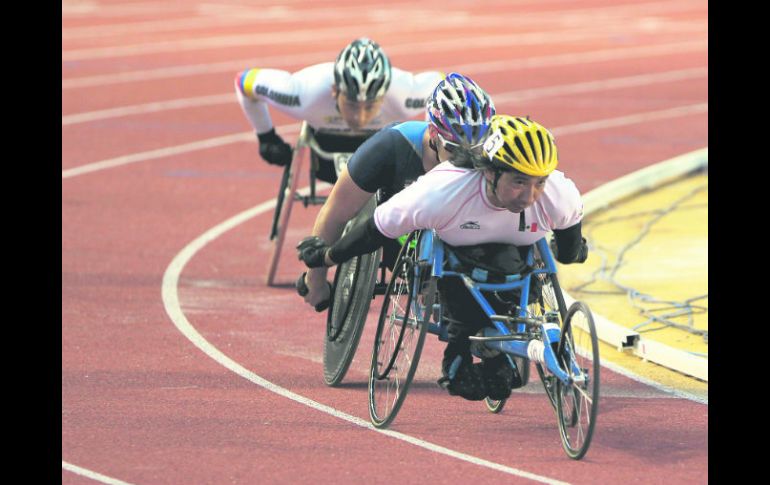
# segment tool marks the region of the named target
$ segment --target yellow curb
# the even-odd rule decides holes
[[[560,265],[559,272],[563,288],[570,297],[587,302],[596,318],[607,325],[599,330],[602,346],[602,358],[641,376],[697,396],[707,401],[708,344],[702,335],[696,335],[685,330],[672,327],[656,330],[662,326],[656,323],[634,328],[647,320],[631,303],[625,294],[594,294],[576,291],[580,286],[589,282],[604,260],[598,251],[603,250],[610,266],[615,263],[618,250],[638,237],[649,219],[660,216],[643,238],[624,253],[623,262],[615,274],[615,281],[661,300],[682,300],[708,294],[708,175],[705,171],[687,176],[694,168],[707,167],[707,148],[647,168],[601,187],[585,196],[587,213],[584,222],[584,232],[593,248],[585,265]],[[705,311],[693,315],[693,329],[708,332],[708,297],[693,303],[704,307]],[[619,291],[616,287],[605,281],[598,280],[583,289],[594,291]],[[677,208],[661,215],[661,211],[686,196]],[[673,318],[677,324],[688,325],[687,318]],[[627,339],[633,343],[622,350]]]

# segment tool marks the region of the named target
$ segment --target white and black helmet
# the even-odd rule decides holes
[[[348,99],[356,101],[370,101],[385,94],[390,84],[391,78],[391,65],[387,56],[377,43],[367,38],[359,38],[350,43],[337,57],[334,68],[335,83],[339,93],[344,93]]]

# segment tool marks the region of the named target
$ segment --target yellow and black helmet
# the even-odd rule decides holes
[[[498,114],[492,118],[489,137],[483,145],[483,156],[497,165],[510,167],[531,176],[542,177],[549,175],[558,166],[558,152],[552,134],[544,127],[538,123],[526,118]]]

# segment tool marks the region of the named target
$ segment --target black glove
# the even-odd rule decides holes
[[[310,291],[305,281],[306,272],[303,272],[299,277],[295,284],[296,289],[298,294],[303,297]],[[329,286],[330,293],[330,297],[314,306],[315,312],[322,312],[328,308],[330,304],[331,298],[333,295],[333,288],[331,284],[327,282]]]
[[[281,137],[277,135],[274,128],[265,133],[257,135],[259,143],[259,151],[262,158],[270,164],[281,166],[286,166],[291,162],[292,156],[292,149],[290,145],[283,141]]]
[[[583,236],[581,241],[580,246],[574,260],[568,263],[583,263],[587,260],[588,252],[587,241]],[[549,245],[554,258],[558,260],[558,247],[555,238],[552,238]]]
[[[322,239],[316,236],[305,237],[297,246],[298,258],[309,268],[328,267],[325,263],[325,255],[329,247]]]

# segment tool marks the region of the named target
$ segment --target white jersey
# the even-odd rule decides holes
[[[245,114],[257,133],[264,133],[270,130],[273,126],[268,110],[270,106],[296,119],[306,121],[313,129],[334,132],[351,132],[338,110],[332,93],[334,63],[329,62],[307,67],[295,73],[273,69],[250,69],[237,74],[235,81],[236,93]],[[392,122],[403,121],[421,115],[426,116],[426,100],[445,75],[441,72],[431,71],[414,74],[393,67],[391,80],[380,113],[360,130],[377,130]]]
[[[573,182],[560,171],[552,172],[546,182],[544,191],[539,199],[521,213],[513,213],[506,209],[493,206],[486,194],[486,181],[482,171],[455,167],[449,162],[443,162],[429,172],[376,208],[374,216],[375,224],[381,233],[390,238],[395,238],[419,229],[434,229],[443,241],[453,246],[467,246],[485,243],[505,243],[521,246],[529,245],[544,237],[552,230],[571,227],[582,220],[583,206],[579,191]]]

